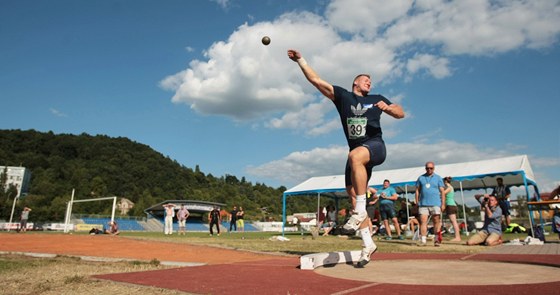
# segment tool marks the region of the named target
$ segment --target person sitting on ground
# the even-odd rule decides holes
[[[483,228],[479,232],[467,240],[467,245],[478,245],[483,243],[488,246],[494,246],[502,243],[501,234],[502,236],[501,220],[502,216],[502,212],[497,200],[496,196],[484,194],[486,195],[475,195],[475,197],[480,204],[485,215]]]
[[[109,228],[106,232],[106,234],[115,235],[119,235],[120,233],[118,227],[118,225],[116,221],[110,221],[109,224]]]
[[[102,233],[104,232],[95,227],[93,227],[89,232],[90,235],[104,234]]]
[[[419,218],[418,205],[413,202],[412,203],[409,219],[407,223],[407,227],[409,228],[412,233],[415,233],[417,225],[418,227],[419,225]]]
[[[400,209],[397,213],[397,217],[400,225],[402,230],[402,226],[408,224],[409,214],[406,201],[401,201],[400,204]]]
[[[323,236],[325,236],[329,235],[329,233],[336,225],[337,216],[335,208],[332,204],[327,207],[326,221],[324,224],[325,229],[324,230]]]
[[[317,229],[319,229],[323,228],[323,225],[325,221],[326,217],[326,211],[327,211],[326,207],[321,207],[317,214],[316,213],[317,219]]]

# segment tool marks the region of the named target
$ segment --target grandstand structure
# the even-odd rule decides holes
[[[181,205],[184,205],[190,213],[187,223],[187,231],[209,231],[206,216],[215,207],[217,207],[219,211],[227,205],[222,203],[191,200],[167,200],[143,210],[148,215],[148,220],[153,219],[157,220],[162,225],[161,230],[162,232],[165,215],[165,211],[164,206],[171,204],[175,206],[175,211],[179,210]],[[173,226],[174,233],[178,230],[178,224],[175,216]]]
[[[220,211],[227,205],[222,203],[200,201],[188,200],[167,200],[154,205],[144,210],[146,214],[146,218],[114,216],[114,220],[119,226],[119,231],[138,231],[163,232],[164,228],[164,219],[165,215],[164,206],[170,204],[174,205],[177,212],[182,204],[186,207],[190,214],[186,225],[187,231],[196,232],[209,232],[207,216],[210,211],[216,206]],[[72,214],[72,224],[79,225],[82,230],[89,230],[94,227],[103,230],[108,228],[108,224],[112,217],[97,215],[84,215]],[[246,221],[244,230],[248,232],[255,231],[261,231],[265,229],[264,227]],[[225,217],[221,225],[221,229],[224,233],[229,227],[229,222]],[[173,226],[174,233],[178,231],[178,224],[175,216]]]

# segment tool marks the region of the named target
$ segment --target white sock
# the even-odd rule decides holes
[[[367,227],[360,230],[361,232],[361,236],[365,247],[368,248],[372,246],[375,246],[375,244],[371,236],[370,229]]]
[[[426,236],[421,236],[421,241],[422,243],[426,243]]]
[[[356,206],[355,211],[358,212],[366,212],[366,195],[364,194],[362,195],[358,195],[356,198]]]

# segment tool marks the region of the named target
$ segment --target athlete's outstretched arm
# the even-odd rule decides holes
[[[321,79],[315,71],[310,67],[302,56],[300,52],[295,50],[291,49],[288,52],[288,57],[292,60],[298,63],[302,71],[309,82],[313,85],[325,96],[331,100],[334,100],[334,90],[333,86],[329,83]]]
[[[375,106],[376,106],[384,112],[397,119],[405,118],[405,114],[401,106],[397,104],[393,103],[389,105],[383,101],[379,101]]]

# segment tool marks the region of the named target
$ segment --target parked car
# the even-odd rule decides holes
[[[506,230],[505,229],[505,233],[523,233],[527,232],[527,229],[521,225],[516,223],[510,223]]]

